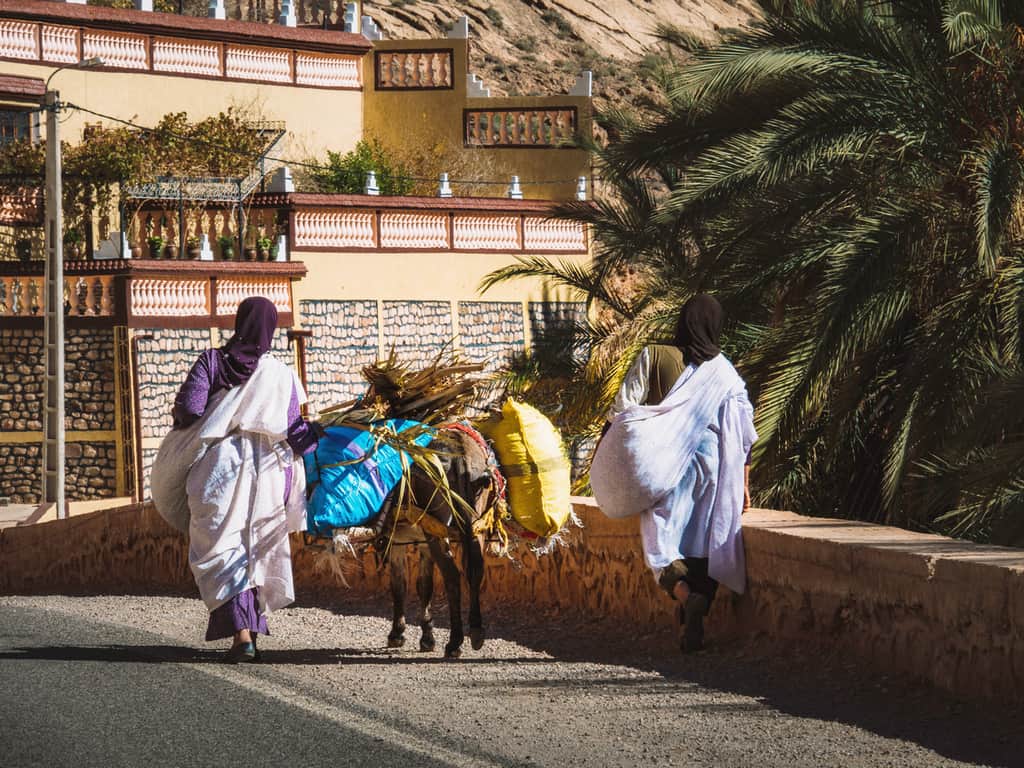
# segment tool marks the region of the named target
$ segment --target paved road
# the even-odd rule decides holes
[[[1024,765],[1024,721],[1019,713],[979,710],[903,681],[861,676],[856,665],[825,657],[764,658],[752,647],[727,647],[684,659],[673,655],[665,637],[645,637],[605,624],[554,617],[492,617],[488,645],[455,663],[415,651],[417,631],[410,631],[408,648],[395,652],[382,648],[387,629],[380,600],[338,602],[326,609],[321,598],[275,615],[264,648],[265,664],[234,667],[218,664],[219,652],[198,639],[205,615],[199,600],[176,597],[0,597],[0,766],[28,766],[404,766],[887,766]]]

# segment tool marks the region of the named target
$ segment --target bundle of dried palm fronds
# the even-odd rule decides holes
[[[321,422],[327,425],[362,423],[367,424],[391,418],[411,420],[433,425],[464,418],[466,408],[474,399],[481,379],[473,375],[483,371],[483,363],[469,363],[462,360],[456,352],[443,351],[424,367],[418,370],[412,363],[401,361],[393,348],[388,358],[363,368],[362,374],[370,386],[361,398],[336,405],[321,411]]]

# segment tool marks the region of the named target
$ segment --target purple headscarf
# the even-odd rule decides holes
[[[237,386],[246,382],[255,370],[261,356],[270,350],[277,325],[278,315],[275,305],[270,301],[262,297],[250,297],[240,303],[236,316],[234,336],[221,348],[221,360],[223,364],[223,378],[229,387]]]

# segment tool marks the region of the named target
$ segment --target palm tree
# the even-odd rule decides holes
[[[681,232],[696,251],[674,267],[643,250],[637,257],[653,268],[658,286],[675,276],[675,289],[652,297],[665,310],[693,289],[713,290],[736,322],[732,335],[742,352],[737,357],[757,399],[758,442],[754,477],[762,502],[814,514],[834,514],[989,538],[1021,511],[1024,466],[998,450],[1000,434],[991,430],[984,398],[1021,374],[1024,132],[1024,2],[1012,0],[907,0],[898,2],[797,4],[702,50],[672,78],[667,106],[648,120],[628,125],[607,157],[625,177],[660,173],[671,187],[640,231]],[[940,483],[952,494],[929,492]]]

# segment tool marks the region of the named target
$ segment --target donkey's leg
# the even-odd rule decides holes
[[[445,585],[450,611],[450,638],[445,647],[445,656],[449,658],[456,658],[460,656],[464,635],[461,611],[461,577],[448,541],[434,538],[428,540],[431,555],[442,574]]]
[[[405,642],[404,632],[406,624],[405,619],[406,575],[406,554],[403,548],[392,548],[389,558],[389,567],[393,608],[393,622],[391,631],[388,636],[387,646],[393,648],[402,647]]]
[[[417,581],[417,591],[419,599],[420,611],[418,619],[421,630],[420,650],[424,652],[430,652],[434,650],[436,644],[433,632],[431,606],[434,584],[434,561],[427,545],[421,543],[417,548],[419,555],[419,567]]]
[[[472,648],[478,651],[483,645],[485,635],[482,619],[480,603],[480,595],[484,574],[483,544],[482,535],[467,537],[464,543],[464,569],[469,586],[469,632]]]

